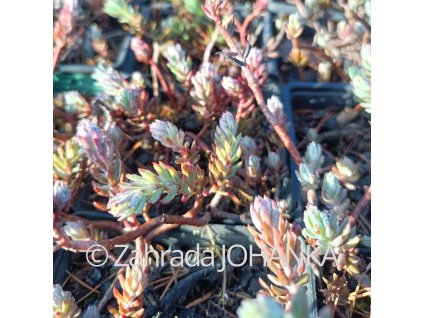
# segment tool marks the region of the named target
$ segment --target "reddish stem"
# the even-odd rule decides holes
[[[369,185],[365,191],[365,192],[363,196],[360,200],[355,206],[353,210],[350,212],[349,217],[349,223],[350,223],[352,227],[356,222],[359,216],[363,211],[369,203],[371,200],[371,185]]]
[[[108,229],[121,233],[123,232],[123,228],[122,225],[117,222],[113,221],[109,221],[105,220],[97,221],[90,220],[74,215],[61,212],[56,213],[59,219],[66,221],[79,221],[83,222],[85,226],[91,225],[96,228],[99,229]]]
[[[177,105],[177,102],[175,97],[169,87],[165,79],[164,78],[162,73],[160,69],[156,63],[152,60],[150,60],[149,63],[154,70],[155,70],[159,80],[165,92],[171,101],[173,105]]]
[[[247,79],[248,85],[251,89],[261,110],[265,116],[267,120],[272,126],[280,139],[298,166],[302,162],[303,161],[299,153],[286,130],[275,119],[272,114],[267,107],[265,100],[256,79],[253,74],[248,68],[249,67],[243,66],[242,70],[246,79]],[[237,52],[239,56],[242,56],[230,35],[223,25],[219,17],[215,16],[214,20],[216,24],[219,28],[223,36],[229,47],[233,52]]]
[[[240,41],[243,46],[246,47],[248,43],[247,41],[248,27],[251,22],[257,17],[259,16],[262,10],[263,9],[259,8],[255,10],[254,10],[246,17],[241,26],[238,30],[240,35]]]
[[[140,237],[144,237],[150,232],[158,226],[170,224],[171,225],[181,225],[186,224],[196,226],[201,226],[207,223],[211,216],[207,214],[200,218],[196,219],[195,217],[198,213],[202,203],[203,198],[199,199],[197,198],[194,207],[182,216],[172,215],[162,215],[151,219],[141,225],[134,230],[110,239],[97,240],[77,241],[72,240],[67,236],[62,227],[62,220],[58,220],[55,212],[54,217],[53,227],[56,244],[67,250],[75,252],[81,252],[88,251],[93,245],[101,245],[108,251],[118,244],[126,244]],[[160,233],[165,232],[168,227],[163,227]]]
[[[209,222],[210,216],[209,214],[204,215],[202,218],[196,219],[195,218],[199,212],[203,202],[204,198],[202,195],[198,195],[196,199],[192,208],[181,216],[171,216],[176,217],[183,218],[196,221],[195,224],[189,224],[196,226],[201,226]],[[174,222],[162,222],[165,223],[175,223],[173,224],[162,224],[151,231],[145,238],[146,242],[151,242],[154,238],[170,230],[177,228],[182,223]]]

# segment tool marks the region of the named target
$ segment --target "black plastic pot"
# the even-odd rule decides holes
[[[282,87],[282,101],[287,118],[289,134],[295,145],[297,142],[295,131],[295,124],[293,114],[293,110],[304,109],[343,109],[346,107],[353,107],[358,104],[355,99],[350,86],[343,83],[328,83],[306,82],[292,82]],[[290,165],[290,170],[292,186],[292,191],[293,199],[297,202],[301,202],[301,191],[300,184],[295,174],[298,167],[293,159],[289,157]]]

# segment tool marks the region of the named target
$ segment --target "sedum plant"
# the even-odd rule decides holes
[[[80,169],[82,158],[83,153],[81,148],[76,138],[71,138],[64,143],[55,147],[53,154],[53,175],[55,180],[63,180],[71,183],[74,177]]]
[[[123,168],[119,152],[109,136],[100,128],[94,123],[86,119],[79,121],[77,132],[77,136],[79,143],[85,154],[92,164],[90,172],[94,179],[93,184],[94,189],[98,194],[106,197],[115,191],[123,173]]]
[[[322,166],[324,162],[324,158],[321,145],[314,142],[312,142],[308,145],[304,159],[304,163],[310,167],[313,171],[317,171]]]
[[[113,290],[113,294],[118,304],[118,309],[112,306],[108,306],[109,312],[116,318],[130,317],[139,318],[144,316],[145,309],[143,308],[144,302],[142,296],[148,282],[148,275],[146,272],[146,268],[136,263],[135,265],[126,267],[125,275],[119,273],[119,282],[122,289],[122,293],[115,287]]]
[[[264,58],[264,56],[261,50],[255,47],[252,47],[249,52],[249,53],[246,58],[246,62],[255,77],[260,85],[264,84],[268,74],[267,71],[267,67]]]
[[[72,240],[77,241],[99,240],[105,238],[106,236],[104,232],[100,231],[91,224],[87,225],[83,223],[80,219],[76,221],[68,221],[64,224],[63,229],[67,236],[71,238]]]
[[[80,317],[80,311],[77,307],[75,303],[75,299],[72,297],[71,293],[67,291],[63,291],[61,285],[57,284],[53,286],[53,318],[76,318]]]
[[[322,149],[320,144],[313,142],[308,145],[305,156],[303,162],[299,166],[299,170],[295,172],[297,177],[301,184],[304,190],[315,190],[319,187],[320,179],[318,173],[318,169],[320,169],[324,161],[324,157],[322,153]]]
[[[133,174],[125,175],[129,182],[122,182],[119,186],[121,190],[109,199],[108,206],[110,213],[121,219],[125,219],[132,215],[140,214],[144,211],[147,211],[150,204],[154,204],[160,200],[161,203],[166,204],[173,200],[177,195],[182,194],[182,201],[186,201],[194,195],[201,192],[204,186],[205,179],[203,170],[195,163],[197,155],[195,149],[195,145],[189,149],[189,143],[184,143],[184,132],[169,122],[165,122],[157,120],[149,126],[154,138],[159,141],[165,146],[180,154],[178,161],[182,169],[178,171],[173,167],[162,162],[153,163],[154,172],[147,169],[139,169],[139,175]]]
[[[347,216],[349,207],[350,207],[350,202],[347,198],[347,190],[342,188],[342,187],[338,180],[332,172],[327,172],[324,176],[321,188],[321,200],[325,205],[328,208],[333,210],[339,220],[343,220]]]
[[[153,163],[155,173],[146,169],[139,169],[139,175],[131,174],[125,176],[130,182],[120,184],[121,191],[109,200],[108,204],[108,208],[112,214],[120,219],[124,219],[132,215],[141,214],[149,204],[153,204],[160,200],[161,203],[166,204],[173,200],[178,193],[181,192],[181,178],[177,171],[171,166],[161,162],[157,163]]]
[[[104,3],[104,12],[110,16],[117,19],[119,22],[128,26],[128,29],[131,33],[138,34],[142,33],[141,25],[142,23],[142,17],[133,6],[129,5],[126,0],[106,0]]]
[[[215,24],[215,28],[201,20],[208,30],[198,30],[199,42],[207,46],[202,60],[196,47],[184,50],[179,43],[161,46],[161,42],[169,40],[169,34],[161,34],[162,25],[152,20],[151,30],[145,30],[147,22],[127,0],[105,0],[104,11],[125,25],[132,35],[130,46],[142,68],[127,77],[108,66],[111,62],[104,35],[95,26],[90,28],[90,43],[98,55],[92,61],[105,63],[97,66],[92,77],[100,91],[93,102],[74,91],[64,93],[62,103],[58,103],[60,120],[68,125],[65,134],[56,134],[54,168],[54,246],[76,252],[86,251],[96,243],[101,243],[109,251],[118,245],[134,242],[137,253],[144,239],[149,242],[159,234],[183,224],[202,226],[214,217],[239,219],[243,209],[249,207],[253,225],[248,227],[262,253],[270,272],[266,279],[260,279],[261,290],[257,299],[243,302],[237,313],[242,318],[269,317],[317,317],[317,310],[307,308],[305,289],[314,305],[315,279],[311,268],[307,268],[293,254],[302,255],[305,248],[316,247],[320,258],[329,247],[335,250],[339,270],[357,273],[357,247],[360,237],[356,234],[346,190],[359,179],[358,166],[347,158],[337,160],[336,166],[323,176],[329,167],[322,167],[325,161],[321,144],[311,143],[302,159],[287,132],[283,106],[277,95],[265,100],[262,91],[268,75],[265,59],[275,54],[270,45],[263,49],[252,46],[259,29],[249,23],[262,15],[268,4],[267,0],[255,1],[251,15],[243,21],[233,14],[233,4],[228,1],[205,0],[203,11]],[[362,77],[370,80],[370,52],[363,49],[359,60],[343,50],[344,45],[353,53],[367,41],[365,31],[360,33],[360,46],[351,35],[352,30],[363,28],[370,17],[367,6],[355,5],[342,1],[336,4],[346,12],[345,20],[327,27],[319,28],[323,15],[333,4],[327,1],[293,1],[306,7],[304,11],[289,16],[280,27],[281,31],[274,44],[286,34],[294,46],[288,58],[300,68],[299,73],[316,69],[324,81],[339,77],[348,82],[345,72],[351,67],[351,80]],[[119,278],[120,287],[113,289],[117,307],[108,306],[113,317],[142,317],[144,313],[144,293],[148,280],[147,265],[131,264]],[[82,218],[64,213],[78,194],[78,185],[84,182],[87,162],[90,170],[94,193],[108,198],[107,205],[101,205],[118,221],[101,221],[91,224]],[[296,174],[307,194],[308,204],[303,216],[291,223],[288,219],[294,216],[292,200],[286,193],[290,187],[289,172],[281,157],[283,145],[299,167]],[[183,203],[192,198],[196,200],[185,214],[149,216],[151,205],[157,205],[162,213],[172,201],[179,200]],[[280,140],[275,146],[274,138],[256,141],[252,138],[256,133],[257,106],[261,110],[270,127],[270,134],[276,133]],[[72,297],[62,291],[63,302],[57,300],[58,317],[76,317],[81,312],[71,304]],[[358,81],[353,90],[366,108],[369,88]],[[317,29],[313,44],[305,43],[301,38],[305,25]],[[100,316],[92,305],[82,315],[87,318]],[[187,120],[184,132],[168,120],[179,122]],[[102,228],[118,233],[107,240]],[[252,127],[251,136],[242,137],[239,128],[244,131]],[[350,37],[352,44],[333,41]],[[150,134],[159,146],[146,142]],[[146,162],[151,155],[163,161]],[[350,12],[364,19],[360,24]],[[215,118],[218,122],[213,135],[209,128],[215,126]],[[77,131],[75,138],[70,136],[76,125]],[[191,2],[183,0],[185,7],[192,6]],[[189,107],[193,109],[196,116],[190,116]],[[125,175],[124,166],[132,173]],[[198,123],[204,126],[197,132]],[[164,153],[150,153],[159,149]],[[148,91],[154,91],[150,100]],[[362,206],[361,200],[354,208]]]
[[[285,119],[285,117],[283,109],[283,105],[280,100],[277,96],[273,95],[272,97],[267,100],[267,106],[270,111],[273,115],[275,119],[276,120],[280,123],[283,123]]]
[[[296,14],[290,14],[289,17],[288,22],[285,28],[286,35],[289,40],[296,39],[302,35],[303,29],[302,22],[301,24],[299,13],[294,13]]]
[[[353,183],[355,182],[359,179],[360,175],[358,167],[358,165],[354,163],[351,159],[347,157],[344,157],[336,161],[336,166],[335,171],[341,180],[349,183]]]
[[[361,50],[361,67],[356,66],[352,66],[348,68],[348,73],[351,79],[351,83],[353,91],[357,98],[361,101],[360,105],[369,113],[371,113],[371,52],[370,45],[364,45]]]
[[[242,156],[243,158],[247,158],[252,155],[256,155],[257,153],[257,147],[256,143],[254,139],[248,136],[243,136],[241,139],[241,144]]]
[[[253,299],[244,300],[241,305],[237,310],[237,314],[239,318],[280,318],[285,317],[283,307],[271,297],[265,296],[258,297]]]
[[[297,291],[298,288],[308,282],[309,276],[305,271],[305,264],[297,261],[293,254],[300,255],[305,246],[305,242],[301,238],[294,230],[291,224],[284,219],[277,203],[266,196],[262,197],[256,196],[253,203],[250,206],[251,217],[255,228],[248,226],[249,231],[253,236],[256,243],[261,250],[267,265],[273,274],[268,275],[271,285],[266,284],[262,279],[258,280],[263,288],[262,293],[272,296],[280,303],[285,304],[290,307],[293,294]]]
[[[242,85],[239,80],[229,76],[224,76],[222,79],[222,83],[221,83],[227,95],[231,97],[236,99],[240,99],[242,97],[243,93],[243,89]]]
[[[307,190],[310,189],[315,190],[318,188],[320,180],[318,176],[314,173],[316,172],[308,165],[303,163],[299,165],[299,170],[295,172],[297,177],[301,184],[303,188],[303,189]]]
[[[238,317],[241,318],[332,318],[333,314],[329,306],[321,309],[317,316],[312,314],[308,304],[306,294],[303,288],[299,288],[293,296],[292,302],[292,306],[288,311],[280,306],[272,297],[260,296],[254,299],[248,299],[243,301],[237,311]]]
[[[242,161],[240,160],[242,151],[241,146],[241,134],[237,134],[238,125],[235,119],[231,113],[225,112],[219,120],[219,124],[216,128],[213,145],[214,154],[211,155],[208,165],[211,179],[215,185],[215,191],[220,186],[224,185],[225,181],[233,177],[242,165]]]
[[[254,155],[250,155],[245,163],[245,165],[246,175],[250,178],[256,180],[260,178],[261,174],[260,162],[260,158],[258,156]]]
[[[221,85],[221,78],[217,71],[216,67],[210,63],[203,63],[200,68],[191,80],[192,84],[192,88],[190,93],[194,103],[192,106],[193,110],[203,117],[208,118],[220,112],[222,102],[221,101],[224,91]]]
[[[181,152],[184,146],[185,133],[180,129],[179,129],[174,125],[172,123],[159,120],[157,120],[150,125],[150,129],[152,134],[152,137],[166,147],[171,148],[175,152]]]
[[[280,156],[280,155],[275,152],[270,151],[267,156],[266,161],[267,165],[274,170],[278,170],[281,167],[282,163]]]
[[[329,248],[332,248],[337,257],[337,266],[339,271],[346,266],[350,269],[356,272],[355,265],[358,265],[359,259],[355,257],[356,251],[356,247],[361,239],[355,235],[355,227],[352,227],[347,218],[341,224],[337,219],[336,215],[325,211],[321,211],[315,206],[309,205],[304,213],[304,221],[305,227],[302,231],[303,235],[308,241],[310,245],[317,247],[320,255],[327,253]]]
[[[92,77],[95,81],[95,85],[103,92],[106,104],[112,111],[121,111],[131,117],[138,115],[141,111],[145,101],[146,93],[142,86],[137,85],[133,85],[124,79],[119,72],[110,67],[101,64],[96,67]]]
[[[58,181],[54,182],[53,191],[53,209],[56,211],[66,211],[68,208],[71,198],[71,192],[66,182],[62,181]]]
[[[64,104],[64,108],[67,113],[72,114],[77,114],[79,119],[80,118],[84,118],[88,116],[91,111],[91,108],[89,103],[88,102],[79,92],[75,91],[68,91],[63,94]]]
[[[78,220],[79,221],[74,221],[66,222],[66,223],[63,227],[64,230],[66,234],[74,240],[89,240],[91,236],[88,230],[82,221]]]
[[[182,48],[179,43],[167,47],[163,54],[168,61],[167,66],[172,73],[180,83],[185,83],[187,80],[191,71],[192,63],[191,58],[186,56],[186,52]]]

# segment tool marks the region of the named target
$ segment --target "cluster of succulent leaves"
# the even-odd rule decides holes
[[[192,151],[192,145],[184,141],[185,133],[171,123],[158,120],[150,125],[152,136],[164,146],[170,148],[180,156],[175,162],[180,166],[180,170],[161,162],[153,163],[154,172],[146,169],[139,169],[139,174],[129,174],[125,177],[130,181],[119,183],[120,191],[109,200],[108,207],[111,213],[121,219],[125,219],[131,215],[140,214],[150,205],[159,201],[163,204],[167,204],[178,195],[182,195],[182,201],[186,201],[191,197],[202,192],[207,182],[204,171],[196,162],[198,155],[196,151]],[[231,113],[227,112],[222,115],[216,130],[214,141],[214,149],[216,156],[211,157],[209,163],[209,170],[211,178],[211,186],[220,187],[220,184],[234,176],[243,163],[239,160],[241,153],[240,142],[241,137],[237,132],[237,124]]]
[[[300,288],[293,294],[292,305],[288,311],[271,297],[265,296],[261,296],[254,299],[244,300],[238,309],[237,312],[239,318],[329,318],[333,316],[328,306],[321,309],[317,317],[311,313],[304,288]]]
[[[133,33],[142,33],[142,15],[132,6],[128,2],[124,0],[106,0],[104,4],[104,9],[105,13],[112,17],[116,18],[119,22],[128,26],[128,30]]]
[[[321,145],[313,142],[308,145],[304,158],[296,174],[303,187],[304,194],[315,194],[310,198],[319,197],[321,204],[328,210],[319,210],[319,202],[312,199],[307,205],[302,218],[304,225],[301,231],[295,226],[287,221],[286,204],[275,201],[266,196],[256,196],[250,207],[250,212],[254,227],[248,226],[272,274],[267,275],[270,284],[260,279],[261,294],[273,297],[278,303],[285,304],[292,309],[283,315],[280,311],[274,312],[275,317],[290,317],[294,312],[296,298],[295,293],[306,285],[308,289],[309,275],[306,270],[306,263],[299,263],[295,255],[300,255],[307,249],[307,245],[315,249],[315,253],[320,256],[326,255],[331,251],[335,267],[340,271],[345,270],[352,274],[359,274],[360,259],[357,255],[358,251],[357,246],[360,241],[360,236],[356,234],[355,226],[351,225],[348,216],[350,208],[350,202],[347,196],[347,189],[342,186],[339,178],[344,182],[354,182],[358,180],[356,166],[348,157],[338,161],[334,172],[326,172],[321,182],[320,178],[321,170],[325,162]],[[270,310],[267,316],[272,316],[271,311],[276,305],[271,299],[261,296],[254,301],[245,302],[238,312],[240,316],[249,314],[253,317],[268,317],[257,310],[259,305]],[[242,144],[246,152],[253,151],[254,147],[252,142],[247,139]],[[291,317],[309,317],[310,313],[306,310]]]
[[[351,80],[351,84],[353,91],[355,95],[360,101],[360,105],[365,108],[367,112],[371,113],[371,50],[370,45],[363,45],[361,52],[361,66],[352,66],[348,68],[348,73]]]
[[[184,202],[197,195],[203,195],[228,189],[236,176],[243,176],[246,183],[260,180],[263,165],[253,138],[239,134],[237,118],[231,112],[226,110],[228,103],[252,96],[243,77],[221,76],[215,65],[209,62],[202,63],[196,71],[193,67],[193,61],[179,43],[165,46],[162,52],[168,69],[181,87],[192,85],[190,96],[193,110],[204,120],[218,119],[213,138],[212,150],[205,165],[200,165],[200,155],[197,144],[186,139],[186,133],[171,122],[157,119],[147,126],[153,138],[172,152],[174,160],[152,162],[152,167],[139,168],[137,173],[126,174],[120,147],[124,135],[120,116],[124,115],[136,121],[147,117],[143,97],[146,93],[146,82],[140,73],[134,74],[130,81],[110,66],[99,64],[92,76],[100,92],[96,97],[102,106],[92,105],[76,91],[63,94],[63,108],[66,113],[74,115],[79,120],[75,136],[54,147],[54,211],[66,211],[71,200],[73,184],[84,160],[88,161],[94,192],[109,199],[106,207],[109,213],[121,220],[148,212],[151,205],[158,203],[165,205],[178,198]],[[304,291],[310,278],[306,268],[292,257],[292,251],[298,254],[308,245],[318,248],[321,256],[331,247],[336,253],[338,269],[354,272],[359,261],[356,248],[360,238],[348,220],[347,214],[351,207],[346,187],[356,182],[359,176],[357,166],[347,157],[337,160],[335,168],[321,176],[325,161],[321,145],[313,142],[308,147],[296,174],[305,193],[314,192],[320,201],[307,204],[303,216],[303,228],[288,221],[288,200],[273,200],[266,196],[256,196],[250,206],[250,212],[255,229],[249,225],[249,230],[268,261],[270,285],[261,280],[262,294],[256,299],[243,302],[238,311],[239,318],[278,317],[306,318],[311,317]],[[118,277],[123,291],[113,290],[119,308],[108,308],[114,317],[129,316],[140,317],[143,313],[142,294],[147,282],[146,274],[140,267],[127,267],[125,274]],[[354,91],[364,108],[370,112],[370,47],[363,47],[361,54],[361,66],[349,66],[348,71]],[[123,0],[105,0],[104,11],[126,26],[132,34],[139,36],[143,34],[144,21],[138,10]],[[79,317],[80,313],[71,294],[55,284],[53,314],[57,317]],[[78,221],[64,223],[63,230],[73,240],[100,239],[103,234]],[[261,85],[268,75],[262,51],[252,47],[246,57],[247,64]],[[298,39],[303,31],[303,22],[298,15],[290,15],[286,27],[286,33],[289,39]],[[285,124],[283,105],[275,95],[267,100],[267,106],[277,123]],[[274,172],[279,172],[282,164],[278,152],[267,151],[266,166]],[[303,68],[309,62],[307,54],[300,49],[291,51],[290,61]],[[188,12],[201,18],[203,14],[197,1],[183,1]],[[324,2],[318,1],[304,1],[313,14],[317,14],[315,8]],[[269,254],[274,249],[289,262],[274,261]],[[94,307],[89,307],[82,317],[99,317]],[[354,6],[352,1],[347,1],[352,11],[360,11],[362,6]],[[320,34],[317,43],[322,46],[325,37]],[[328,311],[322,310],[318,317],[328,317]],[[370,21],[370,13],[366,17]]]
[[[350,82],[354,94],[362,106],[367,112],[371,113],[371,36],[370,32],[371,22],[371,0],[358,1],[352,0],[339,3],[331,1],[307,0],[298,7],[298,12],[290,14],[287,19],[282,17],[277,19],[276,27],[280,29],[284,27],[286,37],[293,42],[293,47],[288,57],[289,61],[296,66],[301,68],[308,66],[318,71],[320,81],[331,81],[334,71],[333,62],[343,66],[346,76],[342,79]],[[304,26],[314,29],[315,33],[313,41],[309,45],[314,49],[309,50],[297,44],[303,34]],[[334,21],[328,13],[331,9],[341,14],[339,10],[343,9],[342,18],[338,21]],[[321,60],[321,56],[313,54],[315,49],[323,51],[327,58]],[[323,21],[325,17],[330,22],[326,25]]]
[[[341,252],[355,247],[359,241],[359,237],[354,235],[355,231],[349,224],[348,216],[348,212],[350,208],[350,201],[347,197],[347,189],[342,186],[337,176],[332,172],[326,172],[321,183],[319,170],[324,163],[324,158],[321,145],[313,142],[308,145],[303,161],[300,165],[296,174],[305,192],[310,191],[317,192],[320,188],[320,202],[329,210],[325,211],[320,211],[316,205],[319,202],[310,202],[304,213],[304,222],[306,227],[303,231],[303,235],[310,241],[316,242],[321,247],[322,251],[326,251],[329,246],[335,249],[335,251],[341,250]],[[341,167],[343,162],[348,162],[350,166],[354,166],[352,160],[346,157],[336,163]],[[342,174],[337,171],[342,179]]]
[[[96,86],[100,89],[103,95],[102,101],[112,110],[120,110],[130,116],[133,116],[139,113],[141,106],[139,98],[143,88],[144,83],[141,76],[141,81],[137,81],[142,85],[133,85],[124,79],[121,74],[109,66],[109,67],[100,64],[96,68],[92,76],[95,81]]]

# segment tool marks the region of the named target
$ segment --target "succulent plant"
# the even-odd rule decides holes
[[[303,29],[301,22],[300,23],[300,18],[298,13],[294,13],[296,14],[290,14],[289,17],[288,22],[285,29],[286,33],[288,39],[293,40],[291,39],[296,39],[302,35]]]
[[[264,195],[263,197],[259,196],[255,196],[253,203],[250,204],[250,210],[251,218],[256,229],[260,232],[266,234],[271,226],[277,226],[281,212],[277,203],[277,202]]]
[[[132,37],[130,45],[131,49],[134,53],[137,61],[143,63],[147,63],[151,57],[152,51],[150,45],[142,39],[138,37]]]
[[[317,207],[310,204],[304,212],[304,219],[305,227],[302,231],[303,235],[312,246],[316,246],[319,254],[324,255],[331,247],[338,257],[337,261],[338,269],[341,270],[346,265],[352,262],[354,264],[359,261],[353,257],[347,258],[350,252],[356,247],[360,240],[359,236],[355,236],[355,227],[351,226],[348,219],[345,219],[341,224],[337,219],[336,215],[325,211],[319,211]]]
[[[267,67],[264,56],[261,50],[255,47],[252,47],[249,52],[248,56],[246,58],[246,63],[256,79],[258,80],[259,84],[263,84],[267,77]]]
[[[142,17],[135,8],[130,5],[124,0],[106,0],[104,3],[104,12],[108,15],[112,17],[117,19],[120,23],[129,25],[129,31],[133,33],[141,33],[142,31],[141,29]]]
[[[79,221],[69,221],[63,226],[63,230],[64,230],[66,234],[74,240],[87,240],[91,239],[89,230],[86,228],[83,222],[78,220]]]
[[[165,204],[173,200],[178,193],[181,180],[179,174],[172,166],[159,162],[160,163],[152,163],[156,174],[146,169],[139,169],[140,175],[132,174],[127,174],[126,177],[131,182],[127,183],[123,182],[119,184],[121,191],[109,199],[108,206],[109,212],[121,220],[133,215],[142,213],[147,204],[155,204],[165,193],[165,197],[160,200],[161,203]]]
[[[223,91],[224,92],[220,84],[221,78],[216,69],[214,65],[209,63],[203,63],[200,68],[197,72],[191,79],[192,85],[192,89],[190,93],[194,101],[192,108],[202,116],[207,117],[211,116],[219,107],[219,102],[217,99]]]
[[[57,284],[53,286],[53,318],[76,318],[80,316],[80,311],[77,307],[75,303],[75,299],[72,297],[71,293],[67,291],[63,291],[61,285]]]
[[[309,275],[304,273],[305,267],[304,262],[298,262],[293,253],[297,255],[301,255],[301,251],[305,249],[305,242],[296,233],[291,226],[282,216],[277,203],[267,197],[256,197],[253,204],[250,205],[250,212],[254,225],[258,232],[249,225],[248,228],[258,246],[261,250],[267,265],[274,275],[269,274],[268,277],[272,284],[268,285],[260,278],[260,283],[263,288],[262,293],[272,296],[279,302],[284,304],[289,303],[292,299],[292,293],[296,291],[298,287],[307,283]]]
[[[179,129],[172,123],[159,120],[155,120],[150,126],[150,130],[152,134],[153,138],[160,142],[164,146],[170,148],[175,152],[181,152],[184,146],[184,142],[185,134],[181,129]]]
[[[284,314],[283,307],[271,297],[265,296],[259,296],[258,298],[252,299],[243,300],[240,307],[237,310],[237,314],[239,318],[281,318],[285,317]]]
[[[108,45],[107,41],[103,35],[101,30],[100,27],[99,28],[97,24],[91,24],[89,29],[89,33],[91,41],[91,46],[93,47],[94,51],[104,58],[108,58]]]
[[[347,280],[346,280],[345,276],[339,276],[335,273],[333,273],[332,279],[329,280],[325,277],[323,277],[323,281],[324,281],[327,287],[323,291],[324,298],[323,302],[326,304],[331,303],[335,303],[336,301],[337,306],[349,306],[350,304],[348,300],[350,293]]]
[[[293,47],[291,51],[288,58],[291,63],[299,67],[304,67],[308,65],[309,59],[307,52],[305,50]]]
[[[371,76],[371,45],[369,44],[365,44],[367,45],[363,45],[360,52],[361,60],[361,65],[363,69],[365,74],[369,77]]]
[[[228,96],[235,98],[239,98],[242,94],[242,86],[238,80],[232,77],[228,76],[224,76],[222,79],[222,86],[225,90]]]
[[[115,122],[107,122],[106,124],[105,122],[104,128],[105,132],[110,140],[112,141],[116,148],[119,148],[122,143],[124,136],[124,134],[122,130],[117,126]]]
[[[312,169],[310,165],[303,163],[302,162],[299,166],[299,170],[294,172],[296,175],[302,186],[305,191],[310,189],[313,190],[317,190],[320,180],[319,176],[316,174],[314,169]]]
[[[353,92],[356,96],[361,101],[360,105],[369,113],[371,113],[371,49],[370,45],[363,45],[361,52],[361,67],[354,66],[348,67],[348,73],[350,77],[352,86]]]
[[[350,203],[347,197],[347,190],[342,188],[342,187],[338,180],[332,172],[327,172],[324,176],[322,184],[321,199],[327,208],[333,209],[339,220],[343,220],[346,216]]]
[[[118,304],[118,309],[108,305],[108,310],[115,318],[130,317],[138,318],[143,317],[145,309],[143,307],[144,303],[143,298],[143,294],[144,290],[147,286],[148,280],[148,275],[146,272],[146,268],[138,264],[133,266],[127,266],[126,269],[125,275],[119,273],[119,282],[122,288],[122,293],[115,287],[113,291],[113,294]]]
[[[207,180],[204,176],[204,172],[196,163],[198,160],[198,155],[194,142],[189,148],[189,143],[184,141],[185,133],[170,122],[157,120],[150,125],[150,130],[153,137],[165,146],[170,148],[175,152],[181,154],[174,162],[182,167],[180,172],[173,167],[160,162],[153,162],[153,166],[155,173],[146,169],[139,169],[139,175],[133,174],[127,174],[126,177],[130,182],[122,182],[119,184],[120,190],[114,196],[110,198],[107,206],[111,213],[121,220],[125,219],[132,215],[140,214],[144,211],[148,209],[149,204],[153,204],[159,201],[163,204],[167,204],[174,199],[176,195],[182,194],[181,200],[184,202],[194,195],[201,192]]]
[[[106,100],[106,105],[112,110],[120,110],[132,116],[136,115],[140,111],[143,106],[140,101],[140,97],[143,91],[141,87],[133,86],[128,83],[120,74],[120,73],[112,68],[100,64],[95,69],[92,77],[95,81],[95,85],[102,91]]]
[[[79,118],[82,118],[87,117],[91,110],[91,108],[89,104],[86,100],[79,92],[75,91],[68,91],[63,94],[64,102],[64,108],[67,113],[73,114],[77,114]]]
[[[275,120],[280,124],[284,122],[285,118],[284,112],[283,109],[283,105],[280,100],[277,96],[273,95],[272,97],[267,100],[267,106],[270,111],[273,115]]]
[[[77,173],[80,169],[80,165],[82,160],[82,156],[83,152],[76,138],[71,138],[61,145],[56,147],[53,154],[53,171],[54,179],[59,180],[71,181],[73,175]]]
[[[163,54],[168,61],[167,66],[172,73],[180,83],[185,83],[191,70],[192,64],[190,57],[187,57],[185,52],[182,48],[180,44],[176,44],[171,46],[167,47]]]
[[[339,175],[342,179],[344,181],[352,183],[356,182],[359,179],[360,175],[358,167],[358,165],[353,162],[349,157],[344,157],[336,161],[336,170]]]
[[[63,4],[58,17],[54,25],[54,30],[53,37],[55,46],[62,47],[66,45],[67,41],[67,37],[72,33],[75,23],[75,15],[76,7],[73,1],[68,1]]]
[[[307,165],[315,172],[319,169],[320,169],[324,162],[324,158],[321,145],[314,142],[311,142],[307,147],[306,153],[304,159],[304,163]]]
[[[247,159],[250,155],[255,155],[257,152],[257,147],[256,143],[254,139],[248,136],[243,136],[241,139],[241,144],[242,156]]]
[[[54,182],[53,191],[53,207],[54,211],[61,212],[66,212],[66,211],[71,199],[71,192],[66,182],[60,180]]]
[[[270,151],[266,159],[266,162],[269,167],[275,170],[279,169],[282,163],[281,160],[280,156],[276,152],[272,152]]]
[[[204,5],[202,5],[202,8],[205,14],[211,19],[212,19],[217,16],[219,16],[223,13],[227,6],[227,0],[206,0]]]
[[[282,307],[270,297],[262,296],[259,295],[256,299],[249,299],[243,301],[237,311],[238,317],[241,318],[333,318],[333,313],[330,307],[326,306],[320,310],[317,316],[311,312],[305,289],[303,288],[299,288],[293,293],[292,300],[292,304],[289,309]]]
[[[331,76],[332,72],[332,63],[328,62],[320,62],[318,66],[318,72],[320,76],[321,80],[326,81],[330,81]]]
[[[94,164],[91,167],[90,171],[95,180],[93,184],[97,192],[102,195],[107,196],[114,190],[114,188],[120,180],[123,168],[119,152],[114,144],[104,131],[91,121],[84,119],[79,122],[77,129],[77,136],[79,143],[88,159]]]
[[[245,166],[246,174],[249,178],[258,180],[257,179],[261,176],[260,162],[260,158],[258,156],[254,155],[250,155],[245,163]]]
[[[213,148],[215,154],[212,155],[209,162],[209,170],[213,179],[219,184],[235,175],[235,173],[242,167],[242,161],[240,161],[242,151],[241,148],[241,134],[237,134],[238,125],[232,114],[229,112],[225,112],[219,120],[219,124],[216,128],[214,139]]]
[[[371,113],[371,83],[369,79],[364,76],[362,72],[357,72],[352,76],[351,85],[352,85],[353,91],[357,98],[359,98],[361,101],[360,105],[365,108],[367,112]],[[352,74],[352,72],[349,73]]]

